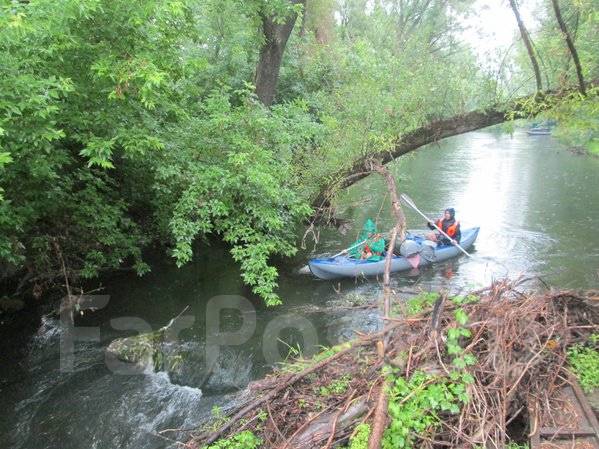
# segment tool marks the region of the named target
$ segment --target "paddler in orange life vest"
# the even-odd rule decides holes
[[[431,230],[435,230],[436,232],[427,234],[426,238],[441,245],[446,245],[459,243],[461,238],[460,224],[455,218],[455,212],[454,208],[449,208],[444,211],[444,216],[435,222],[438,228],[442,229],[447,235],[451,237],[451,240],[446,237],[437,231],[433,224],[429,222],[427,225]]]

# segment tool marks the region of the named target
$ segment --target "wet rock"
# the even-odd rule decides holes
[[[204,388],[208,391],[213,391],[234,390],[243,388],[251,381],[251,372],[253,365],[252,361],[245,355],[239,351],[234,351],[228,350],[221,353],[214,367],[209,374],[209,378]]]
[[[207,361],[205,345],[194,342],[165,341],[161,331],[113,340],[106,350],[109,356],[130,364],[140,372],[155,371],[165,371],[174,383],[195,388],[200,388],[204,394],[219,393],[239,390],[245,388],[250,381],[253,364],[252,360],[245,352],[225,347],[220,348],[214,361]]]
[[[205,394],[221,393],[240,390],[246,387],[250,381],[253,364],[251,357],[246,352],[226,347],[220,348],[216,358],[213,362],[206,359],[206,351],[204,345],[192,344],[186,344],[180,351],[182,362],[180,368],[175,372],[171,373],[173,381],[180,384],[201,388]]]
[[[112,341],[106,350],[109,355],[123,362],[139,366],[141,368],[156,367],[155,357],[156,353],[161,351],[160,344],[160,331],[152,333],[142,334],[130,337],[122,338]]]
[[[343,315],[342,314],[330,320],[330,324],[327,327],[327,337],[330,344],[335,344],[348,341],[355,339],[356,335],[355,331],[359,331],[363,333],[372,333],[376,332],[382,328],[382,319],[377,309],[355,310]]]
[[[154,332],[146,333],[124,338],[116,339],[110,343],[106,350],[108,356],[127,363],[138,366],[143,369],[152,369],[156,371],[174,371],[180,366],[182,357],[177,352],[177,347],[176,343],[169,339],[169,332],[188,309],[187,306],[178,316],[174,318],[165,326]]]

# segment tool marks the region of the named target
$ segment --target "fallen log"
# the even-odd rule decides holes
[[[310,426],[294,437],[289,443],[289,448],[300,449],[308,447],[320,447],[325,440],[329,447],[333,440],[346,433],[347,429],[368,412],[372,405],[367,399],[363,397],[353,404],[345,411],[341,409],[335,412],[324,415],[313,421]]]

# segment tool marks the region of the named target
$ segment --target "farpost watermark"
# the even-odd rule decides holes
[[[257,336],[257,317],[256,308],[247,298],[237,295],[219,295],[211,298],[205,303],[204,325],[205,331],[204,354],[207,377],[218,364],[223,348],[233,348],[241,346]],[[104,308],[109,304],[110,295],[84,295],[63,298],[60,316],[62,330],[60,341],[60,371],[70,372],[75,369],[77,361],[76,345],[85,342],[101,343],[102,339],[100,326],[79,326],[75,324],[75,315],[91,313]],[[273,365],[284,360],[288,354],[281,354],[279,342],[284,331],[292,330],[302,338],[303,345],[308,355],[319,345],[318,333],[314,324],[304,316],[293,313],[287,313],[270,318],[263,328],[262,335],[257,339],[260,343],[264,360],[268,364]],[[110,319],[109,324],[111,328],[129,335],[134,334],[133,338],[145,335],[159,330],[142,318],[133,316],[124,316]],[[164,333],[161,344],[176,345],[181,343],[180,335],[183,330],[190,328],[197,322],[196,317],[189,312],[178,316],[161,329]],[[130,363],[112,355],[105,351],[105,364],[112,373],[120,375],[138,375],[146,372],[143,367],[135,363]],[[223,319],[224,311],[234,311],[240,316],[239,325],[234,329],[222,330],[232,324]]]

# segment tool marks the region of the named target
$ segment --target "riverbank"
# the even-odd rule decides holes
[[[283,365],[277,372],[249,385],[248,400],[226,416],[220,415],[193,435],[187,446],[196,448],[255,447],[338,447],[349,443],[349,448],[363,448],[381,442],[383,448],[412,447],[466,446],[497,447],[528,442],[529,410],[537,410],[541,415],[554,413],[551,394],[567,382],[571,349],[597,344],[592,334],[599,331],[599,296],[596,292],[579,293],[568,291],[526,294],[521,291],[520,282],[501,281],[467,296],[449,297],[443,294],[428,293],[416,296],[394,312],[407,318],[391,318],[383,332],[360,336],[351,342],[331,348],[308,360],[301,359]]]

